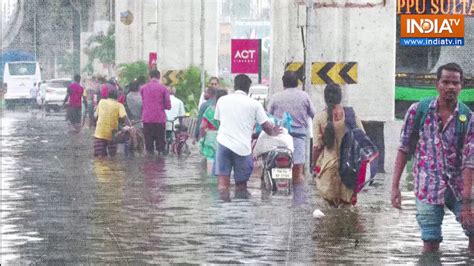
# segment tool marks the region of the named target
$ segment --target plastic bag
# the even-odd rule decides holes
[[[292,118],[290,114],[288,112],[284,112],[283,115],[282,119],[280,119],[272,115],[268,114],[266,115],[268,116],[270,121],[274,124],[282,126],[284,128],[286,128],[289,133],[292,133],[292,129],[291,126],[292,122]],[[262,128],[261,125],[257,124],[255,130],[257,134],[260,134],[262,132]]]
[[[294,151],[293,140],[292,136],[288,132],[287,128],[283,128],[283,132],[276,136],[270,136],[264,132],[261,133],[258,138],[253,151],[255,157],[258,157],[263,154],[271,150],[276,147],[284,147],[289,149],[293,152]]]

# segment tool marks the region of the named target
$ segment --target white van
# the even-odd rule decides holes
[[[24,101],[28,102],[32,100],[32,96],[35,96],[32,93],[35,88],[35,83],[41,82],[41,75],[40,70],[39,63],[34,61],[18,61],[14,62],[9,62],[5,63],[4,72],[4,76],[3,78],[7,88],[7,91],[4,96],[5,101],[8,107],[10,103],[18,101]]]

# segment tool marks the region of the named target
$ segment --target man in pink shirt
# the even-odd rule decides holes
[[[82,102],[87,110],[87,99],[84,93],[84,88],[80,84],[81,76],[77,74],[74,77],[74,82],[70,84],[67,90],[67,94],[63,102],[63,106],[68,102],[67,112],[66,117],[70,122],[73,127],[74,132],[77,133],[79,132],[82,126],[81,124],[82,112]]]
[[[143,132],[145,140],[145,147],[148,154],[153,154],[155,148],[159,153],[163,153],[165,147],[166,117],[165,110],[170,110],[171,106],[170,95],[168,89],[160,83],[160,72],[157,70],[150,70],[150,81],[141,87],[140,93],[142,97],[142,112]]]

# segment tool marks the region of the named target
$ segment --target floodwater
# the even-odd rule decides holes
[[[115,159],[97,160],[92,157],[92,132],[87,127],[78,135],[68,135],[63,114],[45,114],[38,110],[3,111],[1,137],[1,261],[3,265],[20,264],[99,264],[103,263],[124,264],[151,264],[174,263],[207,264],[241,263],[370,264],[473,264],[467,252],[467,239],[452,214],[446,215],[443,227],[444,240],[439,254],[421,255],[422,244],[415,218],[413,191],[402,192],[404,209],[400,211],[390,208],[390,173],[378,175],[375,184],[360,195],[356,207],[348,209],[332,209],[323,203],[314,190],[314,184],[309,176],[304,187],[299,187],[289,196],[262,197],[259,178],[252,178],[249,184],[249,198],[242,198],[231,192],[230,202],[221,200],[217,192],[215,179],[206,177],[196,147],[189,157],[145,157],[125,158],[121,150]],[[399,129],[395,126],[386,130],[388,155],[394,154],[395,132]],[[312,218],[312,213],[317,207],[327,215],[319,219]],[[386,167],[389,173],[393,160],[388,158]]]

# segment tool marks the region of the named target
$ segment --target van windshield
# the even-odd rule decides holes
[[[34,75],[36,71],[36,63],[9,63],[9,69],[10,75],[15,76],[27,76]]]

